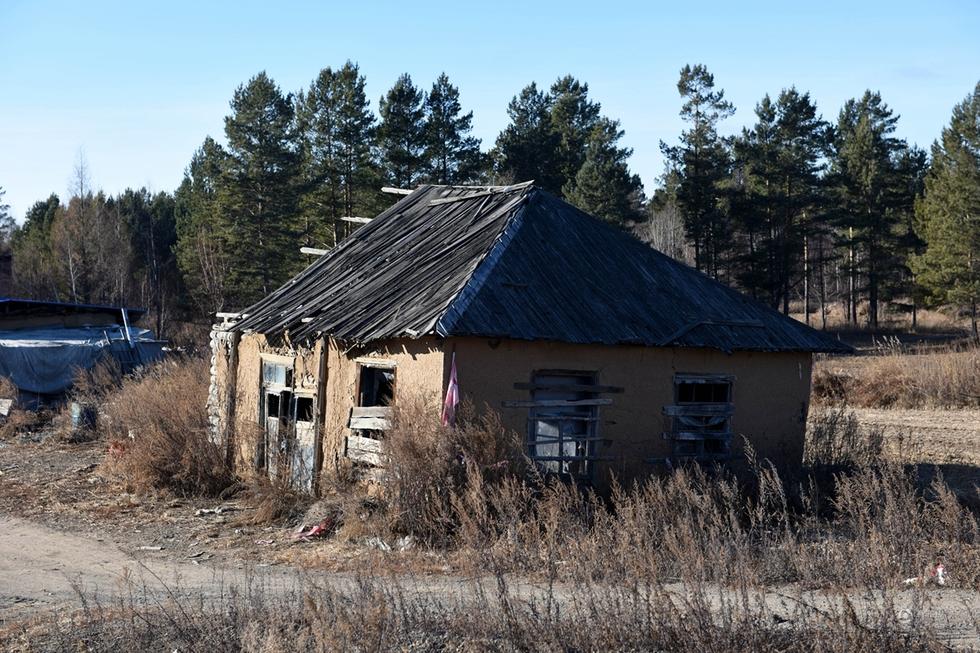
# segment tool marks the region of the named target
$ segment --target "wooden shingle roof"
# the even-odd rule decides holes
[[[245,317],[232,328],[269,334],[286,332],[294,342],[324,334],[355,344],[401,337],[440,336],[476,336],[583,343],[716,348],[725,351],[850,351],[849,347],[774,310],[641,243],[632,236],[585,213],[549,193],[528,184],[497,188],[420,187],[363,227],[278,290],[243,312]]]

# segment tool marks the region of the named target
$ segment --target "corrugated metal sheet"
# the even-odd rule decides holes
[[[321,333],[357,343],[400,336],[465,335],[585,343],[717,348],[726,351],[850,351],[847,346],[769,308],[648,247],[631,236],[588,215],[544,191],[526,185],[493,191],[426,186],[405,198],[272,295],[244,312],[249,315],[236,327],[270,333],[287,329],[295,340]],[[472,197],[434,205],[432,199]]]

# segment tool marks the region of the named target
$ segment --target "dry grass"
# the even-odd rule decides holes
[[[813,388],[814,400],[821,403],[844,403],[852,406],[878,408],[944,408],[980,406],[980,348],[961,350],[952,349],[936,353],[906,353],[895,347],[884,348],[878,355],[846,359],[831,359],[819,362],[814,373]]]
[[[923,488],[913,472],[881,460],[881,433],[864,431],[845,411],[831,411],[818,420],[806,453],[814,472],[805,483],[787,486],[770,464],[749,459],[750,478],[738,478],[723,469],[685,468],[603,496],[557,481],[547,481],[530,472],[520,450],[492,418],[452,433],[428,419],[399,420],[393,456],[387,475],[391,483],[380,501],[348,489],[333,504],[342,539],[382,539],[407,534],[429,549],[447,555],[460,570],[480,575],[488,569],[533,576],[553,575],[565,581],[646,582],[678,581],[732,585],[744,582],[761,585],[790,583],[823,588],[894,587],[941,561],[955,575],[950,583],[967,588],[980,582],[980,520],[939,480]],[[463,465],[458,457],[466,446],[484,452]],[[489,444],[495,433],[500,444]]]
[[[105,396],[103,408],[109,419],[99,428],[109,441],[108,470],[131,491],[145,492],[163,489],[186,495],[217,495],[233,483],[233,477],[225,462],[223,454],[208,438],[208,420],[204,401],[208,388],[207,363],[201,358],[177,358],[167,360],[145,369],[139,375],[123,380],[119,387]]]
[[[307,578],[283,589],[248,581],[244,587],[228,587],[218,582],[213,593],[183,591],[179,586],[149,587],[129,580],[120,598],[105,605],[79,588],[85,608],[69,617],[15,625],[0,633],[0,644],[8,651],[26,653],[79,650],[95,653],[144,650],[277,653],[305,651],[709,651],[713,653],[830,651],[929,652],[949,649],[928,619],[929,597],[919,589],[909,598],[888,594],[857,598],[840,594],[814,599],[804,594],[776,595],[748,586],[723,595],[708,586],[669,587],[659,583],[631,582],[618,587],[585,581],[566,587],[546,586],[536,591],[521,590],[498,573],[483,584],[465,583],[452,593],[424,591],[413,578],[406,582],[364,578],[352,582],[321,585]]]

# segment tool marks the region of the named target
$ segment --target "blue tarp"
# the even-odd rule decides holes
[[[149,330],[130,327],[129,331],[132,348],[127,341],[122,327],[32,328],[0,331],[0,376],[9,377],[22,393],[59,394],[70,388],[77,370],[91,370],[104,356],[112,356],[123,362],[149,363],[160,358],[162,354],[161,342],[155,340]]]

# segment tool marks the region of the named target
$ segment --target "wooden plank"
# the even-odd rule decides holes
[[[352,460],[369,464],[375,466],[382,466],[384,457],[382,444],[379,440],[352,435],[347,437],[345,441],[345,453],[346,457]]]
[[[388,369],[393,369],[397,367],[395,360],[377,358],[363,357],[359,357],[355,358],[355,362],[361,366]]]
[[[348,450],[352,448],[360,451],[364,451],[379,454],[383,452],[383,444],[381,440],[353,435],[346,437]]]
[[[303,254],[318,256],[322,256],[328,253],[330,251],[326,249],[308,247],[301,247],[299,251]]]
[[[733,383],[736,379],[735,375],[729,374],[708,374],[686,373],[676,373],[674,376],[675,382],[695,384],[724,383]]]
[[[734,405],[730,403],[708,403],[704,404],[692,404],[672,405],[664,406],[663,410],[663,414],[669,416],[701,416],[705,417],[720,416],[729,416],[734,414]]]
[[[548,461],[568,462],[581,461],[605,461],[614,460],[614,458],[609,456],[597,456],[593,455],[579,456],[539,456],[529,455],[528,457],[532,460],[537,462]]]
[[[567,407],[612,405],[612,399],[598,398],[593,399],[577,400],[531,400],[503,401],[501,406],[509,408],[532,407]]]
[[[349,428],[356,430],[386,430],[390,428],[390,423],[388,419],[373,417],[352,417],[349,421]]]
[[[408,195],[415,191],[408,189],[403,189],[391,187],[382,187],[381,190],[383,193],[403,195]]]
[[[554,384],[532,383],[523,382],[514,384],[514,388],[518,390],[539,390],[579,392],[606,393],[620,393],[624,392],[624,388],[616,386],[585,384]]]
[[[372,218],[361,217],[351,216],[346,216],[339,218],[343,221],[360,224],[366,224],[371,222]]]
[[[532,444],[544,445],[561,443],[602,441],[608,438],[596,436],[581,437],[575,436],[539,436],[529,436],[527,440],[527,444]]]
[[[381,418],[390,419],[392,415],[392,408],[389,406],[371,406],[369,407],[353,407],[351,414],[351,418]]]
[[[453,203],[484,197],[503,192],[502,190],[486,190],[488,191],[477,192],[465,195],[443,198],[438,198],[430,201],[428,206],[435,206],[445,204]]]
[[[700,441],[707,440],[730,440],[734,437],[734,433],[730,432],[696,431],[674,431],[670,432],[664,432],[662,435],[663,439],[670,440]]]

